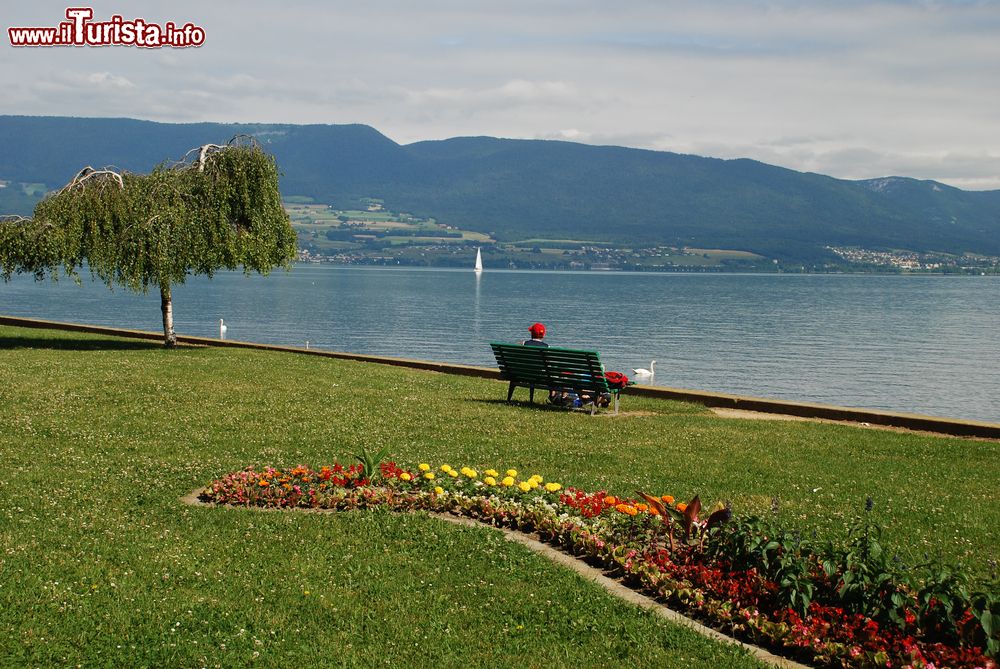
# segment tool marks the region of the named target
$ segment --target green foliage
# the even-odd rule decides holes
[[[1000,656],[1000,594],[996,594],[1000,589],[996,589],[990,592],[982,591],[973,592],[971,596],[972,611],[980,624],[983,639],[973,639],[973,643],[983,645],[984,640],[988,654],[995,658]]]
[[[86,263],[92,273],[110,286],[117,284],[142,293],[152,286],[183,283],[190,274],[210,275],[222,268],[266,273],[275,266],[289,261],[294,255],[296,238],[280,202],[277,169],[273,159],[257,147],[233,145],[208,153],[202,170],[197,163],[161,165],[148,174],[124,173],[119,184],[114,174],[85,171],[67,187],[42,201],[36,208],[34,227],[55,227],[59,232],[48,253],[34,258],[35,248],[25,243],[13,256],[22,260],[21,265],[36,270],[55,271],[57,257],[69,275]],[[20,266],[4,258],[5,273]]]
[[[890,557],[883,547],[883,528],[871,520],[870,497],[864,516],[849,530],[846,544],[842,546],[831,543],[822,561],[823,570],[828,577],[840,580],[836,587],[841,605],[849,612],[860,613],[879,621],[890,621],[901,627],[905,618],[903,609],[906,599],[902,595],[905,581],[898,565],[893,565]]]
[[[110,286],[120,285],[137,292],[146,292],[151,286],[160,288],[165,305],[170,303],[170,285],[184,283],[188,275],[212,275],[221,268],[266,274],[277,265],[288,264],[296,252],[296,237],[279,198],[277,164],[255,142],[241,143],[236,140],[225,146],[208,145],[201,147],[195,160],[171,165],[161,164],[148,174],[122,173],[84,168],[66,187],[42,200],[36,207],[34,220],[12,219],[0,221],[0,269],[5,280],[15,273],[32,273],[38,280],[48,274],[56,276],[60,270],[77,279],[77,270],[86,265],[92,274]],[[164,331],[168,346],[173,342],[172,323],[164,311]]]
[[[48,273],[57,271],[64,261],[65,231],[50,223],[38,224],[33,220],[17,216],[0,217],[0,275],[6,281],[15,273],[32,274],[39,281]]]
[[[768,521],[754,516],[736,518],[718,533],[711,536],[706,549],[714,558],[742,568],[754,568],[765,578],[777,584],[785,604],[803,616],[807,615],[810,603],[815,600],[838,606],[848,613],[861,615],[902,630],[918,628],[927,640],[982,647],[995,656],[1000,648],[1000,594],[995,583],[973,591],[967,571],[960,566],[951,567],[937,558],[914,567],[889,554],[883,542],[883,529],[871,516],[872,501],[869,497],[864,514],[849,527],[845,538],[830,539],[824,544],[803,539],[800,531],[783,527],[776,516]]]

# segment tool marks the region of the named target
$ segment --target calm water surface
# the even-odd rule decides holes
[[[225,318],[228,338],[363,353],[492,366],[489,340],[523,340],[530,322],[545,322],[550,345],[599,349],[608,368],[627,372],[656,360],[656,385],[1000,422],[1000,277],[927,277],[828,275],[643,274],[636,273],[487,271],[477,277],[472,271],[335,267],[323,265],[298,265],[290,272],[277,271],[268,278],[225,272],[210,280],[198,278],[174,289],[176,329],[181,334],[218,337],[218,318]],[[138,296],[85,279],[81,287],[66,279],[54,283],[18,277],[0,287],[0,314],[160,331],[159,294]]]

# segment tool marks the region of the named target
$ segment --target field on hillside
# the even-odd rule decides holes
[[[183,347],[168,352],[156,344],[85,335],[0,327],[0,443],[5,471],[0,478],[0,664],[112,666],[358,665],[751,667],[747,657],[641,612],[485,528],[456,528],[424,515],[395,515],[379,511],[327,514],[188,507],[179,498],[225,473],[249,466],[349,463],[361,449],[387,446],[395,461],[531,471],[566,485],[630,496],[636,488],[684,498],[730,499],[736,512],[770,513],[774,500],[784,521],[835,537],[860,513],[869,494],[889,540],[904,559],[921,559],[924,552],[964,562],[977,577],[987,577],[999,540],[1000,508],[995,484],[1000,444],[823,424],[725,420],[693,405],[624,396],[622,417],[592,417],[536,405],[506,405],[504,383],[370,364],[247,350]]]

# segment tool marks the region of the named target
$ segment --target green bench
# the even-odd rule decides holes
[[[598,409],[596,401],[601,393],[611,394],[614,402],[614,414],[618,413],[620,388],[611,388],[604,377],[604,367],[597,352],[553,347],[540,347],[490,342],[502,379],[509,381],[507,401],[511,401],[515,387],[529,388],[529,401],[533,401],[535,388],[549,390],[566,391],[589,395],[592,399],[589,403],[591,416]]]

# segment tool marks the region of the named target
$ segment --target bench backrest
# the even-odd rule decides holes
[[[490,342],[502,377],[507,380],[553,388],[560,387],[581,390],[595,390],[599,392],[608,392],[609,388],[604,377],[604,369],[597,352],[553,347],[540,347]]]

